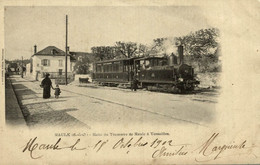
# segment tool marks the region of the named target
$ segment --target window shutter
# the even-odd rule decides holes
[[[45,59],[41,60],[41,64],[43,67],[44,63],[44,60]]]
[[[46,60],[48,61],[48,66],[50,66],[50,60]]]

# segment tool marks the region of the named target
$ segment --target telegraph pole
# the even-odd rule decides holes
[[[22,55],[21,66],[21,76],[23,79],[23,57]]]
[[[67,53],[68,39],[68,15],[66,15],[66,41],[65,45],[66,43],[65,48],[65,85],[69,84],[67,82],[67,55],[68,51]]]

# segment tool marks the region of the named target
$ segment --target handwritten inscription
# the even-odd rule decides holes
[[[35,139],[30,139],[29,141],[23,150],[23,152],[28,151],[30,152],[30,157],[33,159],[37,159],[43,157],[41,156],[35,156],[33,155],[33,151],[38,150],[59,150],[61,149],[58,145],[61,140],[61,138],[59,138],[55,144],[40,144],[36,142],[37,137],[33,138]]]
[[[135,142],[133,142],[133,139],[135,138],[131,138],[126,142],[124,138],[122,138],[117,142],[116,143],[113,147],[113,149],[120,148],[128,148],[133,146],[134,147],[138,147],[136,146],[143,147],[145,146],[149,143],[147,142],[143,142],[141,141],[143,137],[141,137]]]
[[[215,144],[214,146],[214,142],[219,135],[219,133],[214,133],[209,139],[198,148],[199,149],[199,154],[201,154],[205,157],[208,157],[213,156],[213,158],[214,160],[218,158],[220,158],[220,156],[224,151],[229,150],[238,150],[245,149],[246,143],[247,141],[245,140],[240,143],[236,144],[235,143],[231,144],[217,145]],[[209,160],[211,160],[210,158]]]
[[[216,141],[220,133],[214,133],[207,139],[198,146],[195,146],[191,144],[175,144],[172,139],[168,140],[164,140],[157,138],[151,141],[145,140],[144,136],[136,137],[123,137],[115,141],[112,141],[108,139],[103,140],[99,140],[91,146],[92,145],[85,147],[80,138],[76,139],[75,142],[70,145],[62,146],[62,138],[58,138],[54,143],[48,144],[37,142],[38,138],[36,136],[28,141],[22,151],[23,152],[29,152],[32,159],[40,159],[43,155],[36,154],[36,151],[60,150],[69,149],[72,151],[79,150],[83,151],[88,149],[93,150],[96,152],[101,152],[104,147],[107,147],[107,149],[122,151],[124,151],[128,154],[132,149],[144,148],[152,151],[151,157],[155,159],[162,157],[190,156],[194,155],[196,161],[207,161],[219,159],[224,152],[237,150],[235,151],[244,150],[248,147],[247,140],[243,140],[238,143],[233,142],[230,144],[217,144]]]
[[[163,157],[178,156],[184,156],[188,154],[188,151],[183,151],[185,146],[178,147],[180,148],[175,151],[168,151],[166,147],[163,146],[161,149],[157,150],[152,154],[152,158]]]

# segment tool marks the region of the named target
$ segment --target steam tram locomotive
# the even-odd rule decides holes
[[[134,74],[137,78],[139,88],[146,88],[149,90],[153,91],[178,92],[189,91],[193,90],[195,86],[200,83],[194,77],[194,69],[190,66],[183,63],[183,46],[178,46],[178,53],[179,57],[172,54],[171,58],[163,57],[156,57],[130,58],[120,59],[101,61],[94,63],[93,68],[93,81],[98,83],[102,85],[115,86],[119,86],[130,87],[131,81],[133,80]]]

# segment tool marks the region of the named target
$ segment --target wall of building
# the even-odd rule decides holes
[[[38,56],[33,56],[33,75],[36,75],[37,72],[59,72],[59,69],[62,69],[62,72],[65,72],[65,57],[63,56],[44,56],[36,55]],[[72,69],[74,68],[70,67],[71,65],[70,61],[70,57],[68,55],[67,60],[67,72],[72,72],[71,68]],[[43,60],[44,59],[50,60],[50,65],[48,66],[43,66],[41,61]],[[62,60],[62,66],[59,65],[59,60]]]
[[[29,63],[27,64],[26,65],[26,74],[30,74],[30,65],[32,64]]]
[[[74,67],[76,63],[77,62],[70,62],[70,69],[73,73],[74,70]]]

